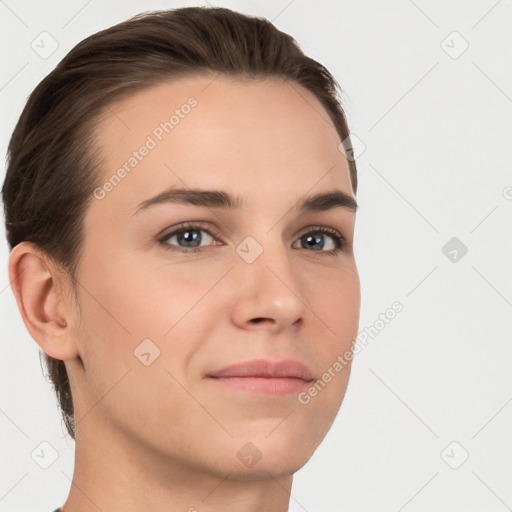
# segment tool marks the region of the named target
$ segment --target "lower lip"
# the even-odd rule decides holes
[[[230,387],[250,392],[261,393],[275,395],[284,395],[299,392],[311,384],[310,382],[297,378],[288,378],[244,377],[214,377],[215,380]]]

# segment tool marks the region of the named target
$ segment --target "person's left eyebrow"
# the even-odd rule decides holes
[[[185,204],[212,208],[235,209],[240,208],[243,204],[243,199],[239,196],[235,196],[225,191],[217,190],[171,188],[141,202],[137,207],[133,215],[154,205],[169,203]],[[336,208],[342,208],[347,209],[355,214],[358,208],[358,204],[354,198],[348,194],[340,190],[335,190],[325,193],[319,193],[314,195],[302,197],[294,207],[300,213],[316,212],[325,211]]]

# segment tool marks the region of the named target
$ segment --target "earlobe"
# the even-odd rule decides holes
[[[36,341],[43,351],[52,357],[63,360],[72,358],[78,355],[75,344],[67,328],[66,313],[66,305],[62,296],[62,284],[59,280],[59,274],[46,255],[30,242],[22,242],[11,250],[8,267],[10,284],[24,323],[32,337]]]

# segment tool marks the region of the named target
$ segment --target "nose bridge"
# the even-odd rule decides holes
[[[280,283],[279,288],[284,287],[298,293],[298,287],[295,281],[296,277],[291,264],[289,251],[277,233],[270,233],[272,234],[259,235],[257,241],[254,237],[248,236],[237,248],[237,252],[246,265],[240,265],[247,279],[255,279],[257,284],[259,283],[267,285],[274,283]]]
[[[236,315],[239,322],[265,318],[280,324],[289,324],[294,322],[303,315],[305,303],[298,280],[298,275],[293,269],[289,251],[277,233],[258,237],[262,243],[254,237],[247,237],[238,245],[236,250],[240,258],[235,278],[239,284],[236,293]]]

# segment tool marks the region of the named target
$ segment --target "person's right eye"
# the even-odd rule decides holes
[[[168,233],[158,241],[168,250],[172,250],[185,253],[188,252],[198,252],[201,248],[210,245],[224,245],[221,244],[210,243],[215,240],[215,236],[219,237],[219,234],[213,233],[210,228],[207,228],[201,225],[190,223],[183,223],[179,227]]]

